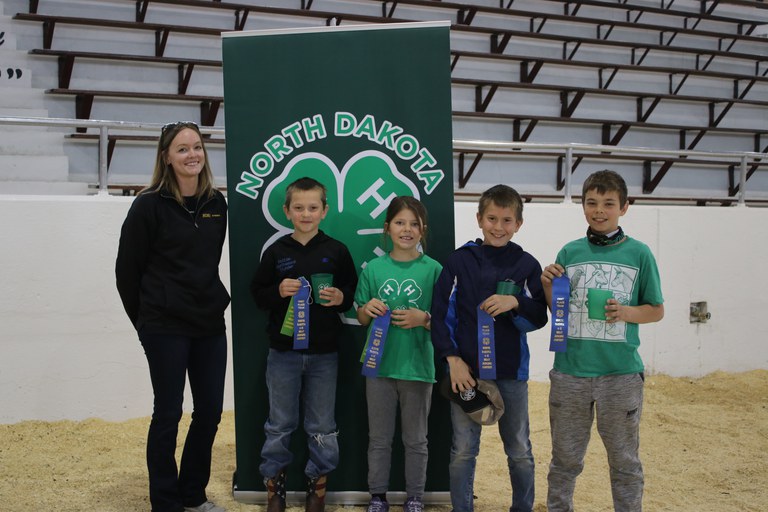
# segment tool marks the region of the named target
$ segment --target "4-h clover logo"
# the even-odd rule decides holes
[[[283,211],[286,187],[296,179],[307,176],[315,179],[326,186],[329,211],[320,228],[330,236],[339,240],[347,245],[358,268],[362,268],[366,262],[382,254],[383,226],[387,207],[394,197],[404,195],[419,198],[419,191],[413,182],[400,173],[391,158],[379,151],[369,150],[358,153],[346,162],[341,170],[325,155],[314,152],[301,154],[287,163],[282,173],[267,186],[262,201],[262,208],[266,220],[276,229],[276,233],[265,242],[262,251],[278,238],[293,231],[293,227]]]
[[[422,291],[414,279],[409,278],[399,283],[396,279],[390,278],[379,288],[378,293],[379,299],[385,302],[391,310],[407,309],[416,306],[416,302],[422,295]]]

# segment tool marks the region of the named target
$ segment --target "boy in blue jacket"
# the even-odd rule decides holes
[[[534,504],[534,462],[529,435],[528,404],[528,373],[530,356],[525,333],[543,327],[547,322],[547,305],[541,282],[541,267],[536,259],[510,240],[522,225],[523,200],[515,190],[505,185],[497,185],[485,191],[480,198],[477,219],[484,239],[466,243],[450,255],[435,286],[432,309],[432,336],[436,357],[447,360],[452,390],[458,393],[472,392],[478,378],[494,380],[504,401],[505,412],[499,421],[499,431],[507,457],[512,488],[512,511],[531,512]],[[471,512],[473,508],[473,483],[477,456],[479,452],[481,425],[476,423],[456,404],[451,402],[453,437],[449,468],[451,500],[454,512]],[[501,282],[512,283],[517,287],[512,294],[497,294],[497,287]],[[489,342],[488,330],[493,332]]]

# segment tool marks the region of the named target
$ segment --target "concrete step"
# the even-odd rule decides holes
[[[0,48],[9,48],[16,49],[17,42],[15,34],[10,23],[11,18],[3,16],[4,17],[0,17]]]
[[[7,195],[84,195],[93,194],[94,190],[89,190],[88,184],[80,182],[36,181],[0,181],[0,194]]]
[[[64,134],[56,132],[46,131],[44,129],[31,129],[27,126],[12,126],[4,125],[0,131],[0,155],[33,155],[62,156],[64,153]]]
[[[0,113],[6,108],[22,109],[20,108],[35,109],[44,109],[44,91],[39,89],[33,89],[30,85],[17,87],[12,80],[6,80],[7,75],[6,71],[0,68],[4,78],[0,78]]]
[[[67,157],[62,155],[57,156],[53,155],[48,156],[30,155],[8,155],[0,154],[0,180],[21,181],[60,181],[64,182],[68,180],[69,161]]]
[[[33,109],[25,107],[20,107],[16,108],[12,107],[0,107],[0,117],[40,117],[44,118],[49,117],[49,111],[46,109]]]

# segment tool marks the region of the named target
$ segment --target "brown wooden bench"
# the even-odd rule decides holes
[[[204,126],[214,126],[219,109],[223,102],[223,96],[192,95],[173,93],[162,93],[131,91],[95,90],[58,88],[46,90],[50,94],[75,96],[76,119],[89,119],[94,99],[98,97],[133,99],[168,102],[168,101],[181,102],[191,102],[198,103],[200,107],[200,124]],[[86,130],[78,128],[80,132]]]
[[[683,29],[695,30],[704,20],[731,25],[735,34],[742,35],[749,35],[759,26],[760,22],[712,14],[713,9],[708,9],[706,13],[703,7],[699,12],[680,10],[673,8],[674,2],[661,3],[659,7],[623,0],[619,2],[604,0],[538,0],[538,4],[556,4],[559,9],[562,5],[562,10],[565,15],[574,18],[579,18],[579,12],[583,6],[597,7],[602,11],[612,13],[617,11],[624,16],[627,23],[639,23],[645,14],[653,14],[671,18],[675,24],[671,26],[651,24],[652,29],[668,27],[673,29],[681,23]],[[499,7],[495,8],[459,2],[433,2],[422,0],[370,0],[382,4],[382,12],[385,16],[395,14],[397,4],[408,5],[416,5],[439,8],[440,5],[457,11],[457,16],[459,20],[470,18],[474,9],[480,12],[496,15],[504,15],[506,11],[513,11],[514,0],[499,0]],[[755,2],[746,2],[747,5],[754,6]],[[543,14],[548,16],[549,12],[542,10]],[[609,15],[606,19],[616,19]],[[313,0],[309,0],[310,6]],[[727,4],[727,0],[722,1]]]
[[[158,135],[117,134],[109,134],[107,138],[107,169],[109,169],[114,151],[117,142],[141,143],[157,145]],[[99,142],[99,135],[94,133],[76,133],[68,135],[69,139],[93,142]],[[203,139],[206,145],[224,145],[226,140],[222,137],[213,137],[203,133]]]
[[[451,68],[454,70],[460,59],[490,60],[519,65],[521,82],[533,82],[544,65],[565,67],[577,67],[597,70],[598,76],[598,88],[605,89],[609,87],[619,71],[639,72],[665,75],[668,80],[668,89],[670,94],[678,94],[687,80],[692,77],[728,80],[733,83],[733,94],[732,99],[743,99],[755,84],[768,84],[768,68],[760,72],[759,67],[755,66],[754,73],[750,74],[657,66],[650,66],[638,64],[621,64],[579,60],[573,59],[567,60],[524,55],[506,54],[453,50]]]
[[[652,50],[670,53],[696,55],[696,70],[706,70],[716,57],[744,60],[754,64],[759,69],[761,63],[768,61],[768,55],[763,56],[718,50],[706,50],[670,45],[639,43],[627,41],[609,41],[599,38],[587,38],[553,34],[545,34],[534,30],[528,31],[516,31],[485,27],[477,27],[461,24],[452,24],[452,31],[489,37],[490,53],[503,53],[512,38],[534,39],[558,42],[562,45],[563,60],[572,60],[582,45],[591,45],[603,48],[624,48],[629,50],[632,64],[641,64]],[[155,32],[155,56],[163,56],[169,35],[173,32],[219,36],[225,30],[181,25],[166,25],[133,21],[46,15],[34,13],[18,13],[13,18],[17,20],[42,22],[43,26],[43,40],[45,49],[50,49],[56,24],[67,24],[129,29],[149,30]],[[344,19],[369,22],[397,22],[406,20],[313,11],[303,11],[324,17],[330,16],[337,25]],[[160,3],[183,5],[223,5],[230,9],[231,4],[220,2],[203,2],[199,0],[151,0]],[[292,9],[282,10],[292,15],[301,15],[302,10]],[[274,12],[276,8],[270,8],[270,12]]]
[[[35,22],[42,23],[43,33],[43,49],[51,49],[56,25],[92,26],[90,27],[149,31],[155,34],[155,55],[159,57],[164,55],[169,35],[173,33],[178,33],[211,36],[219,37],[224,30],[210,28],[161,24],[107,19],[48,15],[32,13],[18,13],[13,16],[13,20]]]
[[[28,52],[32,55],[57,57],[58,61],[58,88],[63,89],[69,88],[75,61],[80,59],[140,62],[175,65],[178,69],[178,94],[186,94],[194,67],[205,67],[222,68],[222,60],[196,59],[128,54],[105,53],[69,50],[33,49]]]
[[[16,20],[43,23],[43,49],[51,49],[56,25],[72,25],[147,31],[155,32],[155,55],[159,57],[164,55],[169,35],[175,33],[220,37],[223,32],[243,30],[250,12],[323,20],[328,25],[340,25],[344,19],[359,22],[374,23],[406,21],[371,16],[270,7],[259,7],[247,4],[236,4],[216,1],[184,0],[136,0],[136,21],[117,20],[97,18],[50,15],[38,13],[38,2],[30,0],[30,13],[17,13],[12,18]],[[197,26],[160,24],[145,22],[148,7],[151,3],[175,5],[182,7],[210,8],[232,10],[234,17],[232,29],[221,29]]]
[[[678,132],[680,136],[679,150],[693,150],[707,132],[754,136],[758,142],[764,135],[768,134],[768,126],[760,129],[729,127],[716,127],[662,123],[652,123],[645,121],[634,121],[615,119],[584,118],[557,116],[541,116],[526,114],[491,112],[459,111],[455,110],[451,113],[454,118],[474,118],[486,120],[504,120],[513,121],[514,141],[526,142],[538,123],[563,124],[598,125],[602,127],[603,133],[601,145],[617,145],[629,129],[634,127],[664,131]],[[692,140],[688,142],[687,133],[695,134]]]
[[[726,167],[728,175],[728,196],[735,196],[739,191],[739,178],[741,162],[736,159],[730,160],[720,159],[716,161],[699,158],[691,158],[684,156],[675,157],[646,155],[615,155],[608,152],[603,153],[587,152],[574,149],[571,154],[572,160],[570,172],[574,173],[583,161],[596,160],[631,161],[641,163],[643,167],[643,193],[649,194],[653,193],[661,181],[666,175],[674,164],[696,165],[702,167]],[[556,159],[556,189],[561,191],[565,184],[565,158],[562,150],[557,151],[494,149],[468,149],[454,147],[453,152],[458,155],[458,190],[464,189],[480,163],[486,154],[542,157]],[[750,163],[747,168],[746,181],[760,168],[768,166],[768,157],[764,160]],[[658,167],[654,173],[654,166]],[[475,156],[469,160],[470,155]]]
[[[763,148],[764,136],[768,133],[768,129],[756,130],[741,128],[704,127],[685,125],[678,125],[605,119],[579,118],[551,116],[536,116],[525,114],[453,111],[453,118],[475,118],[513,121],[513,141],[526,142],[539,123],[597,125],[602,128],[602,145],[617,146],[631,127],[678,132],[680,150],[693,150],[705,135],[710,132],[746,135],[754,137],[754,152],[768,152],[768,146]],[[644,182],[644,192],[651,194],[676,162],[693,162],[689,159],[646,158]],[[478,155],[465,171],[465,155],[459,154],[459,186],[463,187],[468,181],[482,156],[479,151],[466,151],[462,153]],[[730,167],[730,191],[738,190],[738,181],[735,177],[735,167]],[[657,172],[652,173],[651,162],[663,161]],[[748,170],[748,179],[756,171],[760,164],[752,164]],[[562,169],[559,170],[558,183],[562,186]],[[692,134],[692,139],[688,141],[688,134]]]
[[[729,99],[677,94],[666,94],[597,88],[576,87],[568,85],[535,84],[528,82],[500,81],[464,78],[452,78],[451,82],[455,85],[469,86],[475,89],[475,110],[479,112],[487,111],[491,101],[498,90],[503,89],[510,89],[555,92],[559,94],[561,107],[561,117],[570,118],[582,100],[587,95],[597,95],[626,97],[635,99],[636,107],[636,122],[646,122],[650,116],[662,100],[668,101],[701,103],[707,105],[709,113],[709,128],[715,128],[720,124],[730,109],[736,104],[752,105],[762,107],[768,107],[768,100]]]
[[[719,4],[728,5],[736,5],[752,7],[753,8],[768,9],[768,5],[762,0],[710,0],[707,2],[701,2],[701,12],[709,15],[713,13]]]
[[[684,26],[672,26],[640,22],[639,12],[633,18],[627,14],[626,22],[608,17],[600,18],[576,15],[582,5],[591,5],[587,2],[566,2],[563,15],[544,11],[532,11],[515,9],[513,3],[509,2],[508,7],[490,7],[456,2],[417,0],[372,0],[382,4],[382,13],[385,17],[394,15],[399,5],[415,6],[450,12],[460,24],[471,26],[479,13],[500,18],[526,18],[532,31],[541,32],[548,22],[552,21],[587,25],[594,28],[600,39],[607,39],[615,28],[622,28],[653,33],[657,33],[660,45],[670,45],[678,35],[688,35],[716,40],[719,48],[728,51],[739,41],[749,41],[764,44],[764,38],[750,35],[760,23],[740,20],[736,23],[728,17],[727,22],[737,27],[731,35],[721,32],[697,28],[700,21],[709,16],[686,13],[686,19],[697,18],[689,27],[687,21]],[[651,10],[640,6],[632,7],[623,2],[620,6],[610,3],[610,8],[631,9],[645,13]],[[605,3],[592,3],[604,10],[609,8]],[[663,10],[664,14],[670,14],[670,10]]]
[[[139,15],[140,6],[144,13],[150,3],[158,3],[190,7],[224,9],[232,11],[236,18],[234,29],[241,30],[249,11],[292,16],[298,15],[320,17],[330,24],[332,19],[338,25],[344,18],[360,22],[414,21],[401,18],[393,18],[397,4],[405,4],[438,9],[448,9],[457,11],[457,23],[452,25],[452,30],[486,33],[490,34],[492,51],[502,51],[512,37],[538,37],[563,42],[565,55],[568,51],[567,45],[572,44],[572,53],[582,44],[610,44],[632,49],[632,58],[641,62],[651,50],[669,51],[699,54],[705,70],[716,56],[762,61],[768,61],[768,57],[729,51],[739,39],[764,43],[764,38],[748,36],[759,23],[753,22],[744,30],[745,22],[731,18],[721,18],[732,23],[740,21],[738,34],[727,36],[721,33],[684,27],[680,28],[640,23],[638,18],[624,22],[591,18],[579,18],[574,15],[578,10],[562,15],[512,9],[510,1],[507,8],[483,7],[455,2],[416,0],[372,0],[382,3],[382,17],[311,10],[312,1],[303,0],[301,9],[262,7],[257,8],[248,4],[221,1],[183,0],[138,0],[137,5],[137,21],[143,21],[144,14]],[[499,16],[515,16],[529,18],[530,32],[502,30],[496,28],[470,26],[478,11]],[[583,38],[542,33],[542,28],[548,19],[564,21],[571,23],[585,21],[596,26],[597,38]],[[608,41],[607,37],[616,26],[659,31],[659,44],[654,45],[627,41]],[[718,39],[718,50],[704,50],[681,46],[673,46],[672,42],[678,34],[690,34]],[[607,2],[595,2],[596,6],[606,7]],[[674,12],[669,9],[661,9],[666,13]],[[634,9],[643,9],[640,5]]]

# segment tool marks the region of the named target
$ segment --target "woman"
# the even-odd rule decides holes
[[[127,314],[136,329],[148,361],[154,396],[154,408],[147,441],[147,461],[152,512],[176,512],[180,511],[223,512],[222,508],[207,500],[205,489],[210,477],[211,450],[221,417],[227,353],[224,313],[230,299],[218,272],[227,223],[227,205],[223,196],[214,186],[205,148],[198,126],[191,122],[176,122],[164,126],[161,132],[151,184],[135,198],[122,227],[116,265],[117,287]],[[181,416],[185,379],[188,374],[193,400],[192,420],[185,442],[179,470],[175,459],[176,437]]]

